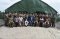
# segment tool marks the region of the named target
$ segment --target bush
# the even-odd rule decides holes
[[[58,22],[60,22],[60,17],[59,17],[55,20]]]
[[[0,19],[3,19],[3,13],[0,13]]]

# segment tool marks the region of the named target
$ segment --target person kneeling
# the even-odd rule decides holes
[[[28,22],[26,18],[25,23],[26,28],[27,27],[29,22]]]

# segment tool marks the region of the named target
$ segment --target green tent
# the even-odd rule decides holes
[[[57,11],[50,6],[44,2],[40,0],[22,0],[14,4],[5,10],[6,13],[10,12],[14,13],[15,12],[24,12],[25,11],[29,13],[33,13],[39,11],[39,12],[43,12],[49,14],[55,14],[53,15],[57,14]]]

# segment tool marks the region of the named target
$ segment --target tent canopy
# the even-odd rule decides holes
[[[5,12],[14,12],[12,13],[17,12],[24,12],[25,11],[29,13],[33,13],[39,11],[39,12],[43,12],[49,14],[57,14],[57,11],[50,6],[44,2],[40,0],[22,0],[14,4],[5,10]]]

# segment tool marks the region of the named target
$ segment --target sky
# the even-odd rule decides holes
[[[2,12],[6,10],[4,9],[6,9],[15,3],[19,1],[22,1],[20,0],[0,0],[0,11],[2,11]],[[41,0],[43,1],[52,7],[60,14],[60,0]]]

